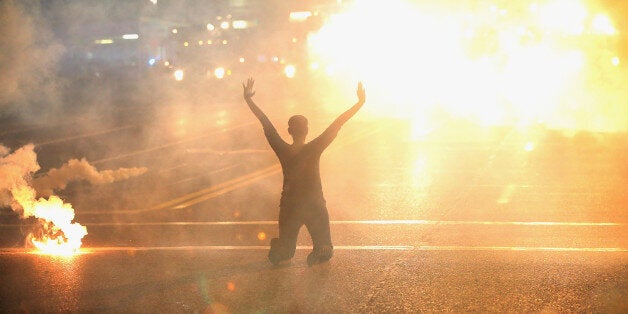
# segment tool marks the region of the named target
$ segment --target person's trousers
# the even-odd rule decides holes
[[[279,238],[271,239],[271,249],[269,253],[269,257],[271,261],[276,260],[280,261],[289,259],[294,256],[296,248],[297,238],[301,227],[305,225],[312,239],[314,250],[324,247],[333,247],[331,239],[329,216],[324,199],[319,201],[293,206],[281,206],[279,214]]]

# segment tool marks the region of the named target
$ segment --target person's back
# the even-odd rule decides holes
[[[295,115],[289,121],[289,132],[295,140],[291,145],[282,140],[274,128],[265,132],[267,139],[277,156],[281,164],[284,178],[281,202],[281,205],[295,205],[301,202],[307,202],[311,200],[324,200],[323,195],[320,173],[320,158],[322,153],[325,149],[334,139],[338,130],[325,132],[311,142],[306,143],[302,143],[300,139],[304,139],[307,132],[307,119],[299,115]]]
[[[329,225],[329,218],[323,195],[319,166],[321,154],[334,139],[341,126],[361,108],[365,101],[365,92],[360,82],[357,91],[359,101],[335,120],[322,134],[310,142],[304,143],[308,132],[308,121],[304,116],[296,115],[290,118],[288,130],[293,139],[293,143],[289,144],[282,139],[275,128],[267,117],[252,100],[254,80],[250,79],[243,85],[244,91],[244,97],[250,109],[262,124],[266,138],[281,163],[284,178],[279,217],[279,237],[271,240],[271,249],[269,253],[269,260],[274,264],[293,258],[296,247],[296,242],[299,230],[302,225],[306,226],[313,240],[314,249],[308,256],[308,264],[310,265],[326,261],[331,258],[333,249]]]

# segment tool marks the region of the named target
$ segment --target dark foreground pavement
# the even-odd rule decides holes
[[[619,313],[628,310],[626,302],[628,294],[626,252],[475,250],[388,249],[340,248],[329,263],[308,267],[305,262],[307,248],[299,249],[291,264],[273,268],[265,259],[266,247],[231,249],[197,248],[139,250],[118,248],[92,250],[73,257],[55,257],[26,253],[22,250],[5,250],[0,253],[0,269],[8,270],[0,273],[1,289],[0,312],[54,312],[59,311],[82,312],[207,312],[211,313],[342,312],[417,312],[421,311],[488,312],[578,312]]]

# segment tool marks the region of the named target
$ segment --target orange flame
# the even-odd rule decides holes
[[[27,245],[36,247],[41,252],[45,254],[62,255],[71,255],[77,252],[82,244],[81,240],[87,233],[86,228],[78,223],[71,222],[75,216],[74,210],[70,204],[66,204],[57,196],[52,195],[48,198],[36,198],[37,192],[31,185],[31,174],[40,169],[37,162],[33,144],[29,144],[9,154],[10,150],[0,144],[0,192],[3,196],[7,191],[12,197],[3,201],[24,218],[34,217],[39,219],[41,228],[27,237]]]
[[[15,200],[23,209],[22,217],[35,217],[40,219],[41,224],[41,228],[38,232],[29,234],[27,244],[31,244],[44,254],[59,255],[72,255],[78,251],[82,243],[82,239],[87,233],[86,228],[78,223],[71,223],[75,215],[74,210],[70,203],[65,203],[57,196],[52,195],[48,199],[42,198],[35,200],[35,192],[30,186],[24,185],[10,189]]]
[[[74,211],[70,204],[64,203],[58,196],[52,196],[48,199],[40,198],[34,205],[34,216],[44,220],[43,227],[43,233],[40,237],[31,236],[30,240],[33,245],[41,251],[47,254],[60,255],[68,255],[76,253],[79,249],[82,243],[82,239],[87,233],[86,228],[78,223],[72,223],[74,216]]]

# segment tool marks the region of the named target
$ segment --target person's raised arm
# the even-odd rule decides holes
[[[246,102],[250,109],[257,118],[261,123],[264,129],[273,129],[274,127],[268,118],[262,110],[253,102],[252,98],[256,92],[253,91],[254,79],[250,78],[245,82],[247,83],[242,82],[243,90],[243,96]]]
[[[348,120],[356,114],[358,110],[362,107],[365,102],[366,97],[364,88],[360,81],[358,84],[356,93],[358,97],[358,102],[350,108],[335,119],[332,123],[328,129],[339,130],[341,126],[345,124]]]
[[[333,121],[321,135],[316,138],[313,142],[317,143],[317,146],[323,149],[329,145],[333,141],[341,127],[352,117],[356,114],[365,102],[366,97],[365,95],[365,91],[361,82],[358,84],[357,91],[358,101],[354,105],[339,116]]]

